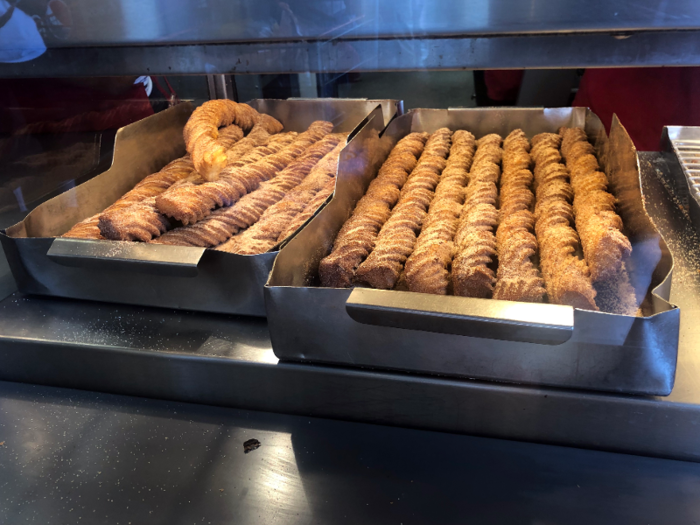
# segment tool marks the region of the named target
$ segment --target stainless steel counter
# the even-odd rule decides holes
[[[678,371],[674,389],[670,397],[638,397],[530,387],[368,370],[279,363],[272,352],[265,320],[191,313],[13,295],[0,302],[0,379],[29,382],[184,401],[435,430],[694,460],[700,460],[700,440],[696,431],[700,422],[700,326],[695,321],[700,313],[700,241],[684,210],[675,202],[662,181],[668,181],[667,166],[660,155],[642,154],[643,180],[647,209],[676,257],[671,300],[682,308]]]
[[[553,525],[638,524],[686,525],[700,519],[700,464],[373,425],[152,400],[64,389],[0,382],[0,523],[168,524],[233,523],[237,525],[283,523],[287,525],[345,523],[461,524],[534,523]],[[256,438],[262,445],[245,455],[243,443]]]

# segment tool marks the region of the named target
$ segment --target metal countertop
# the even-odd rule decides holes
[[[335,523],[458,524],[524,523],[553,525],[628,524],[688,524],[700,521],[700,464],[442,433],[189,404],[5,382],[0,382],[0,523],[97,523],[112,524],[249,523],[322,524]],[[261,447],[245,455],[242,443],[253,437],[261,442]]]
[[[0,302],[0,379],[183,401],[444,431],[684,459],[700,460],[700,442],[697,431],[700,421],[700,355],[699,351],[700,327],[695,321],[700,310],[700,242],[685,213],[664,186],[668,166],[659,154],[641,154],[647,208],[676,258],[671,299],[682,307],[678,373],[672,395],[663,398],[601,394],[551,388],[538,388],[426,376],[278,362],[271,349],[266,320],[25,296],[14,294]]]

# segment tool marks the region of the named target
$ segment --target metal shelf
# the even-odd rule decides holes
[[[435,69],[558,68],[675,65],[700,65],[697,43],[700,30],[700,2],[689,0],[661,3],[655,0],[639,0],[622,4],[605,0],[581,1],[548,0],[527,2],[515,0],[446,1],[436,5],[416,0],[407,1],[351,0],[310,4],[297,0],[283,4],[270,0],[232,2],[223,0],[137,2],[117,0],[96,3],[85,0],[74,0],[71,4],[73,26],[59,38],[51,33],[46,35],[47,53],[31,62],[0,65],[0,77],[28,77],[166,74],[280,73]],[[0,48],[17,44],[5,41]]]

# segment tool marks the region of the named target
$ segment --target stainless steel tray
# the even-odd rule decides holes
[[[0,234],[1,241],[20,291],[26,293],[233,314],[265,316],[263,291],[276,251],[253,256],[246,256],[193,247],[174,247],[135,243],[57,238],[76,223],[106,208],[144,177],[185,153],[182,129],[193,109],[188,102],[120,129],[116,138],[113,164],[108,171],[40,205],[23,220]],[[371,114],[378,114],[380,122],[402,106],[396,101],[317,99],[313,100],[253,100],[250,105],[281,120],[287,130],[304,131],[312,121],[322,119],[334,122],[335,130],[355,133],[355,129]]]
[[[599,119],[584,107],[553,109],[492,109],[416,110],[394,120],[379,139],[371,140],[369,125],[359,135],[367,153],[381,152],[378,159],[369,155],[364,172],[339,174],[335,198],[279,253],[265,291],[269,325],[274,352],[281,359],[389,369],[527,384],[536,384],[637,394],[669,395],[673,386],[676,366],[680,311],[668,301],[673,263],[670,252],[645,211],[641,192],[637,154],[629,137],[615,117],[609,140]],[[470,130],[478,136],[493,132],[504,134],[520,126],[529,136],[541,132],[554,132],[562,125],[583,127],[595,144],[620,204],[619,208],[633,247],[631,280],[643,301],[644,318],[574,309],[568,306],[523,303],[367,289],[333,289],[317,287],[318,262],[329,252],[335,236],[393,144],[411,131],[433,131],[441,126]]]
[[[680,198],[682,208],[688,215],[696,230],[700,232],[700,127],[686,126],[668,126],[663,128],[661,144],[662,153],[669,167],[672,178],[669,182],[674,185],[673,194]]]

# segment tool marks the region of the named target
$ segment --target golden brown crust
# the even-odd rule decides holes
[[[165,228],[169,228],[171,222],[155,207],[155,201],[151,201],[147,205],[133,206],[115,206],[103,212],[99,224],[106,237],[115,240],[136,240],[147,241],[161,234]],[[231,165],[241,166],[259,160],[272,151],[280,149],[293,138],[296,134],[285,137],[283,133],[264,140],[271,146],[257,148],[237,160],[233,160]],[[191,171],[189,176],[182,176],[172,184],[164,190],[149,196],[164,196],[176,191],[181,187],[199,186],[205,182],[195,171]],[[123,204],[130,199],[122,199]],[[132,192],[139,189],[138,185]],[[144,199],[140,199],[133,202],[139,202]]]
[[[593,282],[608,280],[619,272],[625,258],[629,256],[632,250],[631,243],[622,232],[623,224],[615,209],[616,199],[607,191],[608,183],[606,175],[599,170],[593,147],[588,141],[585,132],[579,128],[563,128],[559,131],[562,136],[562,153],[571,172],[571,183],[574,195],[573,204],[576,227],[580,236],[584,255],[590,269]]]
[[[79,223],[63,235],[65,237],[95,239],[105,239],[100,230],[100,218],[104,213],[116,214],[118,209],[130,215],[132,221],[138,222],[138,214],[142,215],[141,221],[150,221],[150,225],[146,224],[141,224],[136,227],[139,233],[126,232],[122,235],[117,235],[115,229],[106,224],[105,227],[116,240],[122,240],[142,237],[140,232],[155,229],[159,231],[164,218],[154,216],[151,210],[152,206],[141,206],[126,212],[125,208],[161,194],[184,181],[199,183],[204,182],[194,169],[194,164],[189,154],[171,162],[158,172],[145,177],[115,203],[102,212]],[[222,145],[234,147],[242,134],[241,130],[238,126],[232,125],[220,130],[220,140]],[[122,225],[127,224],[117,216],[115,220],[120,221]]]
[[[338,167],[340,153],[346,144],[342,140],[315,165],[301,183],[286,194],[283,199],[267,209],[256,223],[247,229],[216,248],[217,250],[247,255],[265,253],[275,246],[280,235],[294,218],[305,209],[318,193],[328,186],[329,182],[334,182]]]
[[[151,241],[158,244],[207,247],[216,246],[227,241],[231,236],[256,223],[268,208],[281,200],[288,191],[299,184],[322,158],[346,138],[346,134],[332,134],[325,137],[310,147],[302,155],[269,181],[262,183],[258,189],[245,196],[232,206],[216,210],[209,216],[195,224],[174,229]]]
[[[492,268],[496,252],[496,239],[494,232],[499,217],[496,205],[498,191],[496,185],[500,175],[500,164],[503,158],[502,139],[499,135],[490,134],[477,141],[477,147],[469,177],[469,184],[464,205],[462,209],[455,239],[456,251],[452,266],[452,281],[454,294],[460,296],[484,298],[492,297],[495,274]]]
[[[431,135],[415,169],[411,173],[402,189],[398,202],[378,235],[375,247],[365,261],[358,266],[355,277],[357,281],[366,283],[375,288],[393,289],[404,267],[404,263],[412,251],[431,202],[441,174],[446,165],[451,143],[452,132],[447,128],[441,128]]]
[[[468,171],[471,166],[476,147],[475,137],[467,131],[459,130],[453,134],[452,144],[446,166],[441,176],[426,219],[412,254],[407,259],[403,275],[406,282],[407,289],[411,291],[444,295],[448,293],[450,282],[449,270],[454,254],[454,237],[458,225],[460,212],[465,199],[465,190],[468,179]]]
[[[156,205],[160,212],[181,222],[185,225],[196,223],[211,214],[212,210],[218,207],[231,206],[243,196],[255,190],[261,182],[268,180],[299,156],[310,146],[331,132],[334,124],[323,121],[318,121],[311,124],[308,130],[296,136],[294,140],[283,148],[278,147],[283,143],[269,141],[267,146],[256,148],[253,153],[264,148],[266,156],[257,161],[242,167],[235,166],[231,168],[227,167],[225,175],[215,182],[209,182],[199,185],[190,184],[181,186],[156,198]],[[240,161],[246,161],[245,157]]]
[[[98,226],[100,214],[99,213],[76,224],[68,231],[61,236],[67,238],[87,239],[102,240],[106,238],[102,235]]]
[[[533,181],[533,175],[529,169],[531,163],[529,142],[523,131],[518,129],[509,134],[504,141],[503,170],[500,186],[500,221],[496,234],[498,260],[497,279],[493,294],[494,299],[531,302],[540,302],[545,294],[544,283],[537,268],[531,258],[537,254],[537,243],[534,233],[534,216],[531,211],[535,198],[530,188]]]
[[[598,281],[594,285],[597,291],[596,302],[601,311],[623,315],[634,316],[639,314],[639,303],[634,288],[631,283],[624,261],[618,273],[605,280]]]
[[[357,267],[369,254],[373,249],[378,233],[389,217],[400,196],[401,190],[408,176],[417,164],[429,135],[425,133],[411,133],[398,142],[380,169],[377,176],[371,183],[366,193],[360,200],[336,237],[331,254],[322,260],[319,267],[319,273],[322,285],[326,287],[346,288],[352,285]]]
[[[191,154],[197,171],[207,180],[217,180],[220,171],[226,166],[226,146],[220,142],[219,127],[234,125],[239,127],[243,131],[250,131],[259,120],[269,133],[278,133],[283,128],[280,123],[268,115],[262,115],[248,105],[239,103],[229,100],[212,100],[204,103],[193,112],[185,126],[183,134],[187,151]]]
[[[266,145],[273,135],[267,129],[264,125],[262,119],[259,119],[246,137],[227,141],[221,137],[228,128],[224,128],[220,133],[219,142],[224,146],[226,157],[226,164],[219,175],[222,176],[223,172],[231,165],[242,158],[245,155],[257,147]]]
[[[313,197],[299,214],[291,220],[286,228],[278,235],[277,243],[281,243],[297,231],[307,220],[311,218],[334,192],[336,184],[335,178],[329,178],[323,188]]]
[[[127,203],[140,202],[146,198],[153,197],[162,193],[176,183],[196,175],[191,158],[187,155],[171,162],[159,171],[144,178],[118,200],[114,205],[119,205]]]
[[[220,129],[219,132],[219,136],[217,141],[220,146],[226,151],[230,149],[241,140],[242,140],[244,136],[244,132],[239,126],[235,125],[231,125]]]
[[[131,190],[124,195],[116,202],[105,210],[77,224],[62,236],[70,238],[97,239],[106,239],[100,232],[99,223],[100,217],[104,212],[120,210],[155,196],[165,191],[174,184],[191,177],[194,172],[193,163],[188,154],[171,162],[159,171],[144,178]]]
[[[99,230],[105,238],[113,240],[134,241],[147,241],[167,230],[170,225],[166,217],[159,213],[155,206],[155,198],[151,197],[142,201],[120,209],[106,211],[101,214],[99,220]]]
[[[575,254],[580,245],[578,235],[572,227],[573,221],[573,210],[570,203],[573,192],[569,183],[569,173],[561,162],[559,150],[562,140],[562,136],[549,133],[544,133],[533,138],[532,156],[535,160],[536,198],[535,216],[536,220],[535,229],[540,253],[540,263],[550,303],[567,304],[577,308],[597,310],[595,299],[596,293],[591,283],[590,274],[586,261],[578,258]]]

